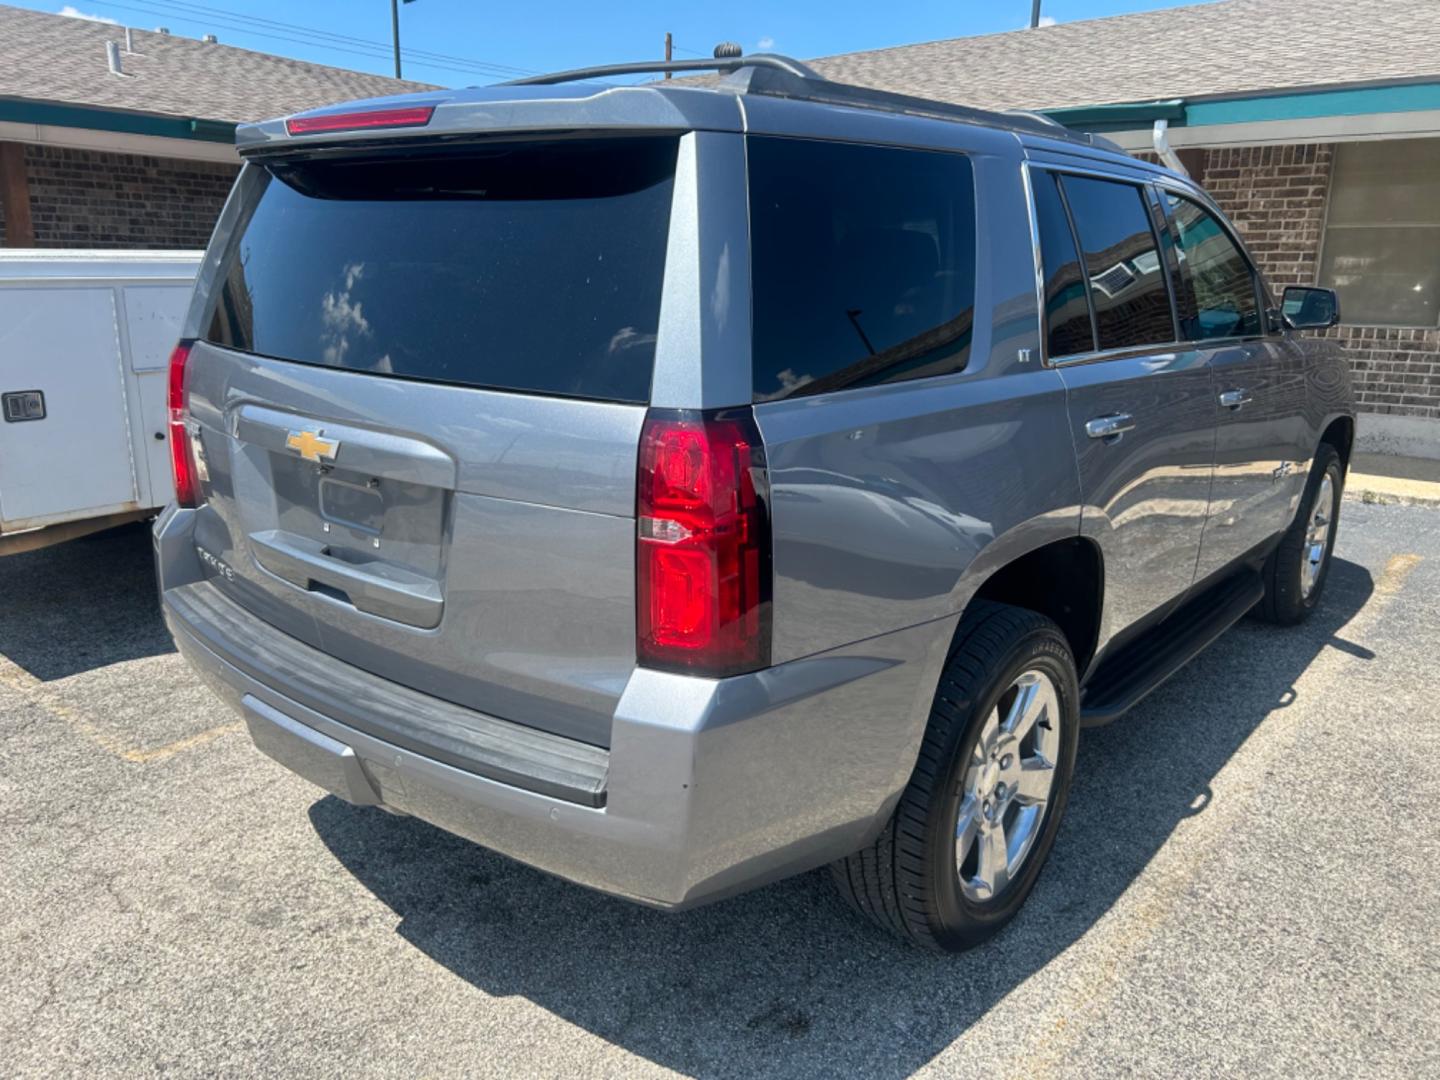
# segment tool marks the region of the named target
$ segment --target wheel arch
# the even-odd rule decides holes
[[[1082,678],[1095,654],[1100,633],[1104,594],[1104,563],[1100,547],[1089,537],[1072,536],[1039,545],[988,571],[966,605],[980,599],[1033,610],[1054,620],[1070,644],[1077,670]]]
[[[1341,458],[1342,470],[1347,471],[1354,445],[1356,429],[1356,418],[1347,414],[1332,418],[1322,432],[1319,442],[1333,446]]]

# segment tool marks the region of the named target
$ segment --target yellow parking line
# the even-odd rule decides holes
[[[244,727],[243,722],[237,721],[218,726],[175,741],[163,746],[146,750],[128,750],[120,752],[120,756],[127,761],[144,764],[156,762],[209,742],[224,735],[239,731]]]
[[[238,721],[217,726],[158,747],[145,749],[130,747],[110,733],[96,726],[91,720],[62,701],[47,684],[5,657],[0,656],[0,682],[21,693],[55,719],[64,723],[113,755],[129,763],[148,764],[161,761],[189,749],[208,743],[221,736],[241,730],[243,723]]]
[[[1411,553],[1393,555],[1387,563],[1376,586],[1376,594],[1392,595],[1399,592],[1408,576],[1422,560],[1421,556]]]

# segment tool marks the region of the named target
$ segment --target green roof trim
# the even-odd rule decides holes
[[[1192,101],[1187,104],[1187,121],[1190,126],[1310,119],[1324,117],[1404,112],[1440,109],[1440,82],[1385,86],[1363,87],[1212,101]]]
[[[1097,132],[1132,129],[1138,126],[1150,126],[1154,121],[1163,119],[1179,127],[1185,123],[1187,114],[1185,101],[1175,100],[1074,107],[1044,110],[1044,113],[1067,127]]]
[[[1195,127],[1258,122],[1293,121],[1328,117],[1440,110],[1440,82],[1417,82],[1408,84],[1302,91],[1208,100],[1177,100],[1076,107],[1045,110],[1046,115],[1073,129],[1102,133],[1149,127],[1157,120],[1165,120],[1173,127]]]
[[[0,99],[0,122],[9,122],[44,125],[233,144],[236,125],[231,122],[197,118],[171,117],[24,99]]]

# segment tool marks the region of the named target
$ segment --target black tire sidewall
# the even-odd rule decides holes
[[[936,941],[945,949],[968,948],[992,936],[1013,917],[1030,893],[1053,845],[1069,795],[1078,744],[1079,712],[1078,679],[1068,645],[1057,627],[1041,625],[1018,637],[991,675],[983,693],[974,698],[968,722],[957,728],[959,735],[950,751],[941,791],[945,794],[927,840],[932,903],[931,922]],[[1017,877],[993,901],[973,903],[963,893],[954,859],[954,839],[967,763],[986,718],[1015,679],[1026,670],[1041,669],[1054,683],[1062,714],[1061,747],[1055,784],[1039,834]]]

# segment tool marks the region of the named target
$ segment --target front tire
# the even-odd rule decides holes
[[[1069,793],[1078,741],[1079,717],[1076,665],[1060,628],[1038,612],[977,600],[963,617],[933,705],[916,768],[890,821],[871,847],[832,865],[837,886],[852,906],[884,928],[916,944],[941,951],[968,950],[993,936],[1013,918],[1031,891],[1052,846]]]
[[[1329,573],[1338,524],[1344,480],[1344,471],[1337,450],[1326,442],[1318,450],[1296,516],[1276,549],[1267,560],[1263,570],[1265,593],[1254,612],[1261,620],[1281,625],[1294,625],[1306,619],[1318,605]]]

